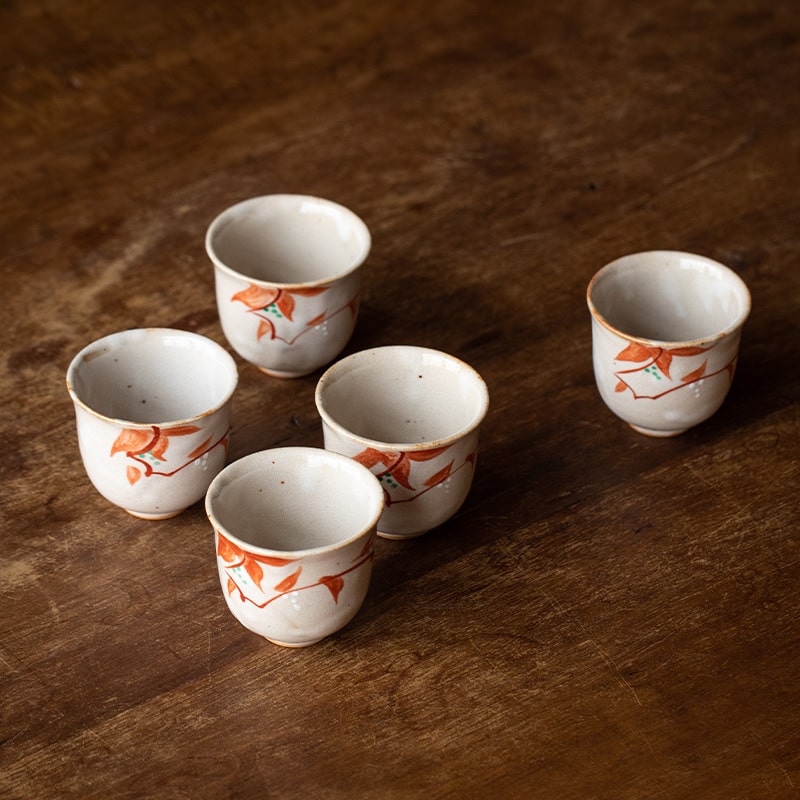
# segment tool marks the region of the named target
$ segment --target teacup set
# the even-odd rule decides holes
[[[224,335],[235,352],[270,376],[301,377],[332,363],[318,380],[314,396],[323,431],[323,448],[279,447],[250,454],[226,465],[232,398],[239,378],[234,360],[224,348],[202,335],[180,330],[152,328],[114,332],[80,350],[67,370],[67,387],[74,403],[80,451],[89,479],[105,498],[137,517],[156,520],[175,516],[205,496],[205,510],[215,533],[218,573],[228,608],[244,626],[277,644],[296,648],[312,644],[344,627],[361,608],[371,578],[375,536],[400,540],[421,535],[449,520],[466,500],[475,471],[479,429],[488,409],[488,388],[475,370],[452,355],[425,347],[390,345],[357,352],[336,361],[353,333],[358,313],[362,266],[372,245],[368,228],[353,212],[331,201],[300,195],[269,195],[244,201],[222,212],[208,227],[205,247],[214,266],[217,306]],[[600,395],[612,411],[640,433],[671,437],[707,419],[720,407],[732,380],[741,330],[750,308],[749,290],[733,271],[711,260],[686,253],[663,251],[629,255],[602,268],[588,285],[587,300],[592,317],[594,370]]]

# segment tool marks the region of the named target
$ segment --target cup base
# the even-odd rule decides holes
[[[631,423],[628,423],[633,430],[641,434],[654,438],[668,438],[680,435],[685,432],[688,428],[673,430],[662,430],[650,429],[638,426]]]
[[[284,379],[289,379],[303,377],[308,375],[314,372],[316,368],[300,371],[287,371],[275,370],[260,366],[256,367],[262,372],[269,376]]]
[[[427,530],[405,534],[400,534],[389,532],[385,532],[378,530],[377,535],[382,538],[392,540],[401,540],[418,538],[428,532]]]
[[[186,509],[182,509],[165,513],[158,512],[156,513],[150,513],[134,511],[129,509],[125,509],[126,512],[132,516],[140,519],[151,520],[165,520],[180,515]]]
[[[263,637],[270,643],[283,647],[295,649],[303,648],[309,646],[316,644],[326,637],[322,637],[313,640],[301,642],[285,642],[268,637]]]

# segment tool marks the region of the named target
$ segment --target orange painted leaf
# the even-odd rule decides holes
[[[682,379],[682,383],[687,383],[695,381],[701,378],[704,374],[706,370],[707,366],[707,358],[698,368],[684,376]]]
[[[391,476],[395,481],[409,490],[414,490],[410,483],[410,462],[404,453],[403,456],[391,469]]]
[[[275,302],[278,308],[281,312],[288,320],[292,321],[292,314],[295,308],[295,301],[291,294],[288,292],[281,290]]]
[[[166,451],[169,444],[169,437],[159,431],[158,435],[150,448],[150,451],[154,457],[160,460],[166,460]]]
[[[316,296],[326,291],[330,286],[323,286],[321,287],[316,287],[302,288],[292,289],[292,294],[300,296]]]
[[[405,454],[410,461],[419,462],[430,460],[436,457],[447,450],[447,446],[421,451],[411,451]]]
[[[298,566],[295,572],[285,578],[276,585],[274,586],[274,590],[278,592],[286,592],[292,589],[297,582],[301,573],[302,567]]]
[[[615,388],[615,392],[619,393],[624,391],[628,388],[626,383],[621,380],[616,384]]]
[[[182,426],[178,426],[169,428],[162,433],[168,437],[190,435],[199,431],[200,427],[193,425],[186,425]]]
[[[627,347],[616,356],[616,360],[634,362],[640,362],[648,360],[657,356],[659,348],[650,348],[635,342],[631,342]]]
[[[231,542],[219,532],[217,532],[217,555],[221,557],[226,563],[241,562],[244,557],[244,552],[237,546]]]
[[[324,576],[320,578],[319,582],[327,587],[333,596],[334,601],[338,603],[338,597],[344,586],[344,579],[340,576]]]
[[[261,586],[261,581],[263,577],[263,570],[259,563],[248,554],[246,553],[243,565],[249,576],[258,587],[260,590]]]
[[[710,349],[696,346],[689,346],[691,347],[677,348],[670,349],[671,354],[674,356],[684,357],[700,355]]]
[[[198,458],[206,451],[212,440],[212,437],[209,437],[204,441],[187,456],[191,460]]]
[[[235,293],[231,298],[231,302],[237,301],[241,302],[252,310],[257,310],[265,308],[274,302],[279,294],[278,290],[261,287],[251,284],[248,289]]]
[[[354,460],[369,468],[371,468],[379,464],[385,465],[391,462],[397,458],[399,454],[391,452],[384,454],[373,448],[367,448],[354,456]]]
[[[465,463],[469,463],[474,466],[476,462],[477,458],[477,451],[472,451],[465,459]]]
[[[452,468],[453,462],[451,462],[424,482],[424,486],[430,487],[434,486],[446,480],[449,476]]]
[[[133,466],[128,466],[126,470],[126,476],[130,484],[133,485],[141,478],[141,471],[137,468]]]
[[[656,358],[655,361],[656,366],[660,369],[667,378],[671,379],[670,373],[669,371],[672,359],[672,356],[670,352],[666,350],[662,350]]]
[[[112,446],[110,456],[120,452],[131,454],[145,452],[154,438],[153,429],[123,429],[116,439]]]
[[[260,555],[249,553],[248,556],[253,559],[269,566],[278,567],[285,566],[294,562],[297,559],[289,559]]]
[[[229,595],[233,593],[233,591],[237,588],[235,583],[230,576],[229,576],[227,580],[227,591]]]
[[[261,340],[265,335],[269,334],[270,339],[275,339],[275,330],[273,325],[270,320],[260,319],[257,331],[257,340]]]
[[[153,456],[160,460],[166,460],[166,451],[168,447],[170,438],[174,436],[184,436],[193,434],[199,431],[199,427],[192,425],[179,426],[162,431],[159,430],[156,440],[150,448]]]
[[[306,323],[307,327],[312,327],[316,326],[320,324],[325,320],[326,316],[326,312],[323,312],[311,320]]]
[[[359,306],[359,302],[358,298],[355,298],[349,302],[348,305],[349,308],[353,317],[357,316]]]

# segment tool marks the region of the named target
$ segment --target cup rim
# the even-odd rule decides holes
[[[667,349],[705,344],[718,341],[741,328],[751,312],[752,302],[750,291],[743,279],[729,267],[711,258],[691,252],[678,250],[649,250],[624,255],[604,265],[591,277],[586,290],[586,301],[592,317],[607,330],[625,340],[649,346]],[[602,277],[619,269],[622,263],[638,257],[656,257],[665,255],[682,257],[712,265],[728,278],[737,289],[743,298],[743,309],[736,319],[724,328],[710,335],[692,339],[674,340],[657,339],[630,334],[613,325],[599,312],[592,299],[592,291]]]
[[[383,491],[379,481],[369,469],[353,459],[338,453],[320,448],[301,446],[287,446],[256,451],[234,461],[223,468],[212,480],[205,495],[204,508],[210,523],[216,534],[221,534],[245,551],[259,555],[298,559],[310,556],[337,552],[362,538],[373,529],[377,529],[378,522],[384,510],[385,501]],[[369,493],[373,494],[376,507],[375,513],[352,535],[335,543],[308,548],[288,550],[258,546],[247,542],[232,532],[219,521],[214,510],[214,495],[220,491],[222,484],[259,469],[258,464],[272,459],[281,455],[313,455],[341,464],[363,478],[363,483]],[[247,469],[252,462],[254,469]]]
[[[315,402],[318,412],[326,424],[341,435],[377,449],[407,452],[423,451],[447,446],[459,440],[479,427],[485,418],[489,408],[489,396],[487,384],[476,369],[461,359],[448,353],[432,348],[413,345],[388,345],[355,352],[336,362],[325,371],[318,381],[315,390]],[[469,423],[453,433],[441,438],[423,442],[392,442],[373,439],[353,432],[334,419],[326,408],[322,397],[326,384],[330,383],[337,377],[337,373],[374,352],[387,352],[391,350],[398,350],[434,354],[456,364],[471,376],[479,394],[479,403],[477,411]]]
[[[363,219],[352,210],[335,201],[313,195],[286,193],[273,193],[260,195],[244,199],[226,208],[217,215],[208,226],[205,237],[205,250],[215,268],[235,278],[263,288],[276,288],[285,290],[315,288],[329,285],[355,272],[363,265],[370,253],[372,243],[370,231]],[[354,227],[359,230],[364,242],[363,251],[354,262],[338,271],[315,280],[287,282],[267,280],[248,275],[226,264],[216,253],[213,241],[216,234],[226,221],[242,209],[269,201],[279,201],[288,199],[313,201],[338,210],[350,219]]]
[[[113,332],[97,339],[84,346],[71,360],[66,373],[66,382],[67,390],[74,403],[99,420],[123,426],[132,429],[150,429],[155,425],[165,428],[181,425],[208,417],[225,407],[230,401],[238,384],[238,372],[234,358],[220,344],[201,334],[186,330],[163,327],[150,327],[129,329]],[[217,353],[230,371],[231,383],[221,400],[211,407],[198,414],[179,419],[157,420],[150,422],[138,422],[104,414],[91,407],[78,393],[75,387],[75,377],[82,363],[88,360],[93,352],[115,340],[119,340],[148,333],[177,335],[199,341],[208,349]]]

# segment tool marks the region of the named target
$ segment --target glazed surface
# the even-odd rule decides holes
[[[2,558],[0,562],[0,798],[111,798],[254,798],[348,800],[795,800],[800,782],[800,562],[798,558],[800,374],[797,300],[800,296],[800,16],[795,0],[633,2],[629,0],[332,2],[0,2],[0,213]],[[336,634],[300,651],[276,647],[237,623],[226,607],[215,560],[249,593],[233,558],[221,559],[200,500],[172,520],[137,520],[104,500],[84,475],[64,373],[83,345],[113,331],[156,325],[194,330],[225,346],[204,234],[217,213],[244,198],[286,191],[331,198],[358,213],[372,232],[356,326],[343,354],[390,344],[412,344],[450,352],[478,370],[491,392],[473,485],[458,514],[417,540],[375,542],[372,581],[359,614]],[[747,282],[753,297],[730,393],[712,418],[676,438],[656,440],[635,433],[605,407],[594,381],[586,287],[597,269],[623,255],[656,248],[697,252],[727,265]],[[227,462],[266,448],[323,445],[313,390],[324,366],[292,381],[270,378],[238,356],[239,384],[233,399]],[[224,301],[249,317],[243,340],[298,336],[320,312],[296,297],[297,333],[245,284],[225,287]],[[351,584],[353,559],[323,574],[297,577],[298,598]],[[264,565],[261,587],[271,593],[297,571]],[[329,336],[348,314],[355,288],[332,302]],[[639,395],[647,361],[625,361],[623,379]],[[700,367],[677,355],[668,368],[674,382]],[[171,437],[165,456],[179,468],[185,437]],[[414,461],[408,481],[417,493],[429,478]],[[135,447],[122,456],[149,484]]]

